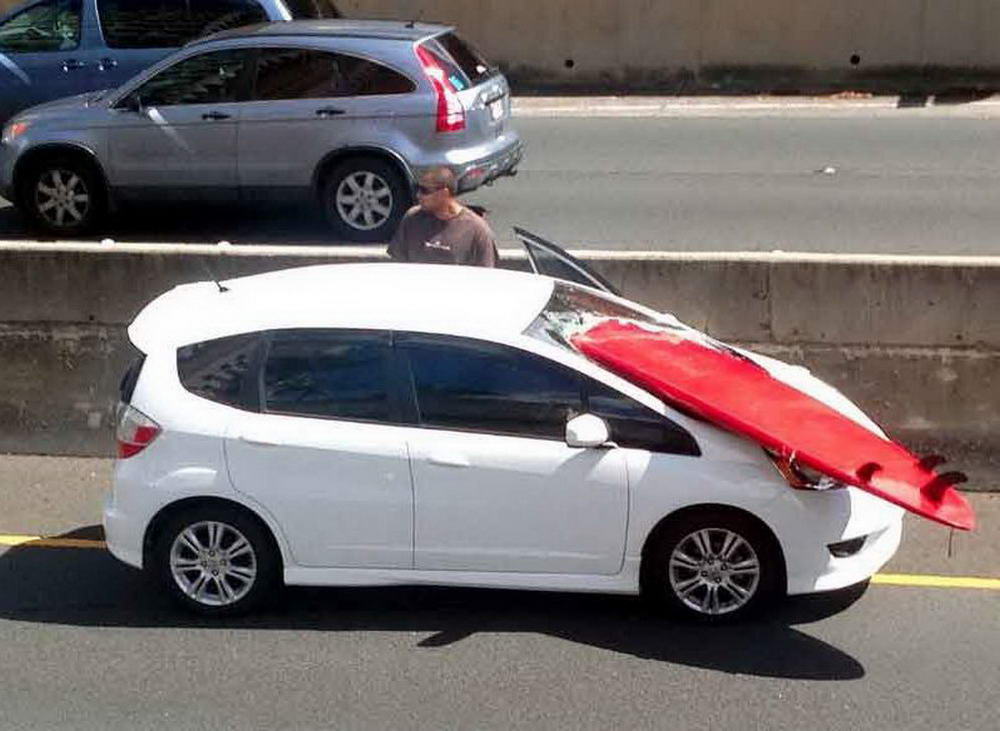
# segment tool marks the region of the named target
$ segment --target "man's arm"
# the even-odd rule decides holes
[[[392,238],[387,247],[387,252],[390,258],[395,261],[404,262],[408,262],[408,248],[406,244],[406,232],[409,216],[407,213],[400,221]]]
[[[477,266],[490,267],[496,267],[498,263],[498,254],[495,236],[488,225],[484,220],[479,227],[475,236],[474,241],[473,261],[469,263]]]

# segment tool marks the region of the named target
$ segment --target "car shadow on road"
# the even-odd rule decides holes
[[[855,658],[823,641],[795,629],[795,625],[811,623],[840,612],[863,595],[864,587],[831,595],[791,599],[762,618],[732,626],[712,627],[678,623],[660,616],[636,598],[600,595],[433,587],[345,588],[286,588],[268,606],[247,617],[219,620],[199,618],[174,607],[145,575],[118,562],[105,550],[37,547],[29,544],[8,550],[0,556],[0,618],[14,621],[95,627],[153,627],[285,630],[320,632],[402,632],[425,636],[414,640],[414,649],[441,651],[477,633],[537,633],[643,659],[745,675],[812,680],[850,680],[865,676],[864,668]],[[77,538],[100,535],[95,525],[63,536]]]
[[[311,245],[335,245],[339,242],[315,205],[292,203],[272,203],[256,205],[247,203],[199,203],[179,202],[172,204],[162,203],[123,208],[94,235],[73,239],[83,242],[97,242],[108,239],[133,243],[214,243],[223,240],[235,244]],[[53,239],[40,236],[31,230],[21,214],[13,206],[0,206],[0,239],[44,242]]]

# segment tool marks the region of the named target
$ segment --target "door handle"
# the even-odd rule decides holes
[[[318,109],[315,112],[317,116],[326,117],[342,115],[346,113],[346,110],[338,108],[327,107]]]
[[[238,440],[244,443],[255,446],[264,447],[275,447],[280,446],[277,442],[269,441],[262,439],[253,438],[242,435],[239,435]]]
[[[463,455],[438,453],[430,455],[428,459],[429,463],[434,465],[450,467],[465,468],[470,467],[471,463],[468,458]]]
[[[85,63],[75,59],[65,59],[62,64],[62,68],[64,72],[68,72],[73,70],[77,70],[81,69],[85,67]]]
[[[219,112],[213,111],[202,114],[201,117],[204,120],[222,120],[229,119],[231,115]]]
[[[98,64],[98,70],[103,72],[112,69],[116,68],[118,64],[117,60],[110,58],[101,58]]]

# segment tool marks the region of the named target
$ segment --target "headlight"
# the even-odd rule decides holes
[[[26,131],[29,127],[29,123],[22,121],[9,122],[3,129],[2,136],[2,142],[5,144],[9,144]]]
[[[771,450],[765,449],[764,451],[772,461],[778,471],[785,479],[791,487],[798,489],[822,491],[832,489],[848,487],[845,484],[833,478],[814,469],[799,463],[793,457],[789,459],[781,456]]]

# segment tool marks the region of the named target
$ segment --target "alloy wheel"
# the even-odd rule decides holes
[[[36,209],[49,225],[55,228],[71,228],[80,224],[85,220],[91,209],[91,194],[83,177],[72,171],[59,168],[47,170],[39,176],[34,193],[34,201]]]
[[[687,535],[677,543],[670,556],[667,569],[671,588],[679,600],[690,609],[702,615],[722,615],[737,611],[751,601],[757,591],[761,575],[760,561],[750,542],[731,530],[719,528],[703,528]]]
[[[215,521],[203,521],[189,526],[176,535],[170,550],[169,564],[172,577],[183,593],[192,600],[205,606],[220,607],[235,604],[245,597],[253,586],[258,574],[257,556],[250,541],[238,530],[229,524]]]
[[[360,231],[370,231],[382,226],[392,213],[394,204],[392,191],[386,180],[376,173],[368,171],[356,171],[345,176],[338,186],[334,194],[334,202],[338,215],[349,226]]]

